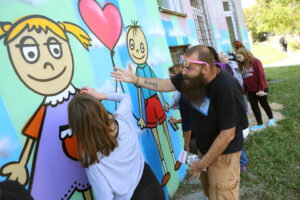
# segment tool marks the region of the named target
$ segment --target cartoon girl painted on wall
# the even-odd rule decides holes
[[[76,190],[82,192],[85,199],[92,199],[90,187],[85,171],[77,160],[77,149],[76,138],[68,128],[67,106],[71,98],[79,91],[71,84],[74,68],[73,58],[68,39],[66,33],[68,32],[74,35],[87,50],[90,45],[90,38],[81,28],[76,25],[67,22],[57,23],[46,17],[37,15],[31,15],[19,19],[13,24],[5,22],[0,23],[0,39],[4,37],[4,43],[7,47],[10,60],[18,77],[28,88],[36,93],[45,96],[41,104],[22,129],[22,133],[27,137],[19,161],[8,163],[2,167],[1,174],[13,180],[17,180],[23,185],[29,184],[28,189],[35,200],[44,200],[69,199]],[[35,142],[36,143],[30,177],[28,174],[27,164],[33,149]]]

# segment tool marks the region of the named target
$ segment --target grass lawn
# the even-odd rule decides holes
[[[283,108],[282,113],[286,118],[278,122],[278,126],[274,128],[268,128],[261,132],[249,136],[245,142],[245,148],[249,160],[247,172],[241,174],[241,185],[247,187],[247,193],[241,198],[242,200],[255,199],[293,200],[300,199],[300,65],[293,67],[269,68],[264,70],[268,80],[273,80],[280,79],[283,81],[269,83],[269,102],[275,102],[283,104]]]
[[[253,45],[251,45],[251,50],[254,56],[258,58],[262,63],[263,65],[279,61],[285,58],[288,58],[288,54],[284,53],[278,49],[273,47],[270,43],[257,43]]]
[[[294,52],[300,52],[300,45],[298,40],[296,39],[290,39],[292,40],[288,40],[288,50],[290,50]]]

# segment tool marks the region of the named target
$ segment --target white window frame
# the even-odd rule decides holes
[[[241,40],[240,31],[238,29],[239,26],[237,21],[235,8],[234,5],[231,0],[222,0],[222,6],[224,13],[225,17],[231,17],[232,21],[234,34],[236,39],[239,40]],[[228,3],[229,11],[225,11],[223,6],[223,2],[227,2]]]
[[[168,9],[179,13],[183,13],[183,9],[181,4],[181,0],[161,0],[162,7]]]

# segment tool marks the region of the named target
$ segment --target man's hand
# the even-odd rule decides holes
[[[178,120],[172,116],[170,116],[169,119],[169,121],[176,124],[180,122],[177,122],[180,120]]]
[[[144,117],[140,117],[140,119],[138,121],[138,127],[139,125],[141,129],[145,127],[145,122],[143,118]]]
[[[88,94],[95,97],[100,100],[102,100],[107,99],[107,95],[104,93],[100,93],[94,89],[93,88],[89,88],[85,86],[85,87],[82,88],[80,92],[81,93]]]
[[[117,71],[112,71],[111,74],[111,76],[115,78],[115,81],[122,81],[124,82],[137,84],[138,79],[133,69],[132,68],[131,63],[129,63],[128,66],[128,70],[125,70],[121,68],[115,67],[114,69]]]
[[[190,179],[194,179],[192,178],[196,177],[196,180],[199,180],[199,178],[201,174],[201,173],[207,166],[206,167],[203,161],[204,160],[199,160],[201,161],[197,161],[193,162],[191,166],[190,167],[190,175],[191,175]]]
[[[260,91],[255,94],[258,96],[264,96],[264,94],[265,96],[264,91]]]
[[[164,108],[167,113],[169,110],[169,106],[167,102],[164,102]]]

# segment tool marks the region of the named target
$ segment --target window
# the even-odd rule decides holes
[[[183,10],[181,5],[180,0],[157,0],[159,6],[167,9],[181,13],[183,13]]]
[[[214,46],[212,38],[211,30],[210,29],[209,22],[207,14],[205,7],[204,1],[202,0],[190,0],[193,12],[193,16],[195,24],[198,37],[199,43],[203,45]]]
[[[240,40],[240,33],[238,27],[238,23],[237,25],[235,10],[234,6],[230,0],[223,0],[223,4],[224,12],[226,19],[228,30],[231,42],[231,43],[235,41],[236,40]]]
[[[188,48],[188,45],[184,45],[182,46],[173,46],[169,47],[171,55],[173,65],[178,64],[180,64],[180,56],[183,55]]]
[[[232,19],[231,17],[226,17],[226,20],[228,28],[230,38],[231,42],[232,43],[238,39],[235,37],[235,36],[233,24]]]
[[[224,11],[230,11],[229,8],[229,3],[228,2],[224,2],[223,0],[223,5]]]

